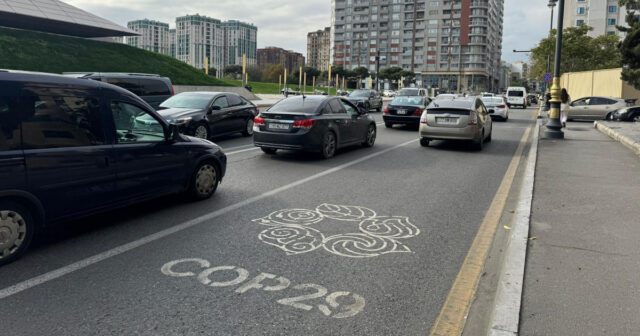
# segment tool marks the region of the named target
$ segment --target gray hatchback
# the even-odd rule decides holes
[[[480,98],[476,97],[465,97],[452,100],[436,100],[431,103],[421,117],[419,133],[421,146],[428,147],[431,140],[466,140],[473,141],[475,148],[481,150],[485,141],[491,141],[492,131],[492,121],[485,106]]]

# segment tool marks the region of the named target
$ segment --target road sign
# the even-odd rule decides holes
[[[551,74],[547,73],[543,76],[544,81],[546,82],[550,82],[552,80],[553,76]]]

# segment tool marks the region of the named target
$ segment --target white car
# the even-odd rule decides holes
[[[488,110],[490,117],[494,120],[499,118],[506,122],[508,119],[509,109],[503,97],[482,97],[481,99]]]
[[[507,100],[506,102],[508,107],[515,106],[521,106],[524,110],[527,106],[527,90],[523,87],[509,87],[507,90]]]
[[[396,93],[395,91],[391,90],[384,90],[383,95],[383,96],[388,97],[394,97]]]

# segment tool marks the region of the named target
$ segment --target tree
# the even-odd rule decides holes
[[[242,66],[240,65],[229,65],[224,68],[224,76],[229,77],[237,79],[242,75]]]
[[[623,67],[621,79],[633,85],[636,89],[640,90],[640,18],[637,16],[636,11],[639,6],[639,0],[620,0],[619,2],[620,6],[626,6],[628,13],[626,17],[626,22],[629,26],[628,28],[619,26],[617,28],[621,31],[626,33],[624,40],[619,43],[618,48],[621,54],[621,62]]]
[[[562,53],[562,57],[561,68],[562,72],[572,72],[615,68],[620,66],[621,58],[621,53],[616,47],[619,40],[618,36],[612,35],[601,36],[593,38],[586,34],[593,28],[586,25],[582,25],[577,27],[570,27],[563,30]],[[554,62],[556,38],[556,33],[554,29],[551,37],[543,38],[536,47],[532,49],[531,59],[532,63],[529,73],[529,78],[540,78],[547,72],[547,60],[550,59],[549,69],[554,69]]]
[[[210,67],[208,72],[209,76],[214,76],[215,78],[216,74],[217,69],[213,67]]]
[[[260,81],[262,77],[262,73],[260,69],[257,65],[250,65],[246,67],[246,72],[248,76],[249,81]]]
[[[370,76],[369,71],[366,67],[357,67],[352,70],[352,72],[353,78],[362,80]]]
[[[284,73],[284,69],[283,65],[279,64],[267,64],[262,74],[262,82],[278,83],[279,80],[281,80],[281,77]]]

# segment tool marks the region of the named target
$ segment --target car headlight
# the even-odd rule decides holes
[[[181,118],[174,120],[174,124],[179,125],[185,125],[189,123],[192,119],[191,117],[187,117],[185,118]]]

